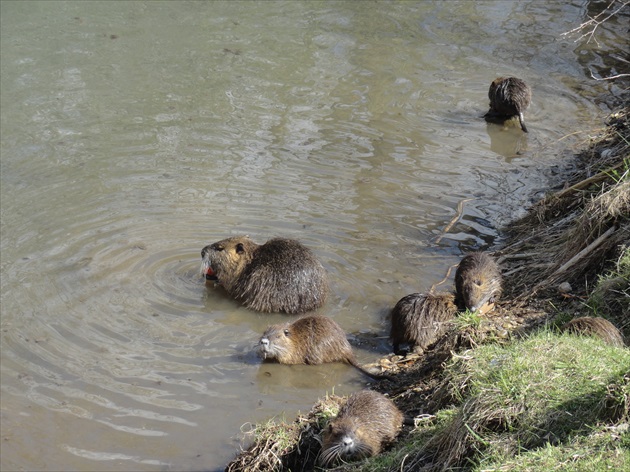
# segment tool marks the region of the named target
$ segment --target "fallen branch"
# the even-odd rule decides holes
[[[563,265],[552,274],[551,277],[554,277],[564,272],[586,256],[595,249],[609,237],[617,228],[616,226],[612,226],[603,234],[596,239],[590,244],[578,253]]]
[[[469,198],[461,200],[458,204],[456,216],[452,219],[442,232],[442,234],[436,239],[435,243],[438,244],[444,236],[463,215],[463,207],[464,203],[475,199]]]

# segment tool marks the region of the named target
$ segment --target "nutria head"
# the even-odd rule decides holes
[[[456,289],[456,294],[459,306],[462,310],[467,309],[471,311],[478,311],[482,314],[492,310],[501,293],[501,283],[502,279],[499,267],[495,260],[488,253],[478,252],[467,255],[463,258],[459,265],[455,275]]]
[[[223,285],[228,292],[231,292],[232,288],[238,279],[252,259],[255,251],[259,246],[247,236],[238,236],[225,239],[206,246],[201,250],[202,264],[202,272],[205,276],[207,280],[215,281]]]
[[[340,461],[355,461],[375,455],[380,451],[380,440],[374,442],[367,431],[369,427],[360,423],[356,418],[341,418],[333,421],[329,424],[324,434],[324,442],[320,462],[325,467],[329,466]]]
[[[392,442],[398,434],[402,426],[403,420],[403,415],[390,399],[379,393],[369,390],[363,390],[352,394],[341,408],[336,418],[331,421],[323,431],[323,444],[319,462],[325,467],[332,466],[335,462],[356,460],[378,454],[384,445]]]
[[[258,343],[258,353],[261,358],[265,360],[275,360],[280,363],[285,364],[298,364],[305,363],[306,342],[300,339],[304,337],[300,329],[300,324],[296,330],[292,323],[283,323],[269,326],[263,334]]]

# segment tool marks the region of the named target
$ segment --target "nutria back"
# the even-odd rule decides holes
[[[261,245],[257,244],[245,235],[225,239],[204,247],[202,251],[202,268],[208,280],[214,280],[221,284],[229,294],[252,310],[263,312],[285,312],[291,314],[303,313],[321,307],[326,300],[328,293],[328,281],[326,271],[311,250],[294,240],[281,238],[272,239]]]
[[[529,106],[531,102],[532,92],[530,87],[521,79],[514,77],[499,77],[492,82],[489,88],[488,96],[490,100],[490,109],[486,116],[487,121],[494,121],[500,118],[507,119],[516,116],[519,118],[521,127],[524,132],[528,132],[524,122],[524,118],[523,114]]]
[[[501,294],[502,277],[500,269],[497,263],[493,257],[486,253],[481,252],[477,252],[466,255],[460,263],[456,272],[455,278],[457,305],[462,310],[479,311],[483,313],[490,311]]]
[[[386,375],[374,374],[362,368],[357,361],[350,344],[343,329],[332,319],[322,316],[306,316],[295,321],[269,326],[258,342],[258,353],[261,358],[276,361],[283,364],[301,364],[318,365],[324,363],[343,362],[351,365],[363,373],[375,379],[391,379]]]
[[[437,341],[442,334],[447,330],[449,321],[455,317],[457,310],[454,293],[425,294],[415,293],[406,296],[397,302],[391,313],[391,323],[390,339],[392,340],[394,352],[398,354],[401,343],[408,343],[416,353],[425,349]]]
[[[341,408],[336,418],[330,422],[323,432],[323,446],[319,461],[322,466],[328,467],[338,462],[356,460],[378,454],[384,446],[394,441],[401,429],[403,422],[403,415],[390,399],[379,393],[368,390],[363,390],[352,394]]]
[[[622,347],[625,345],[623,336],[617,327],[616,327],[609,321],[601,317],[580,317],[572,320],[565,324],[561,329],[574,334],[594,336],[598,337],[613,346]]]

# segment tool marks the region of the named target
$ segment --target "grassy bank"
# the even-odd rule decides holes
[[[575,316],[600,316],[611,320],[630,341],[630,135],[629,108],[610,116],[606,126],[575,158],[576,173],[568,177],[561,190],[553,192],[531,208],[527,216],[511,225],[508,243],[495,254],[500,258],[505,278],[505,295],[493,313],[483,317],[467,314],[455,322],[450,332],[421,357],[391,356],[380,364],[389,366],[396,381],[377,384],[373,388],[389,395],[407,416],[415,418],[416,427],[406,427],[394,447],[380,456],[355,464],[345,464],[334,470],[403,471],[469,470],[473,471],[630,470],[630,349],[610,346],[599,339],[562,333],[559,327]],[[289,423],[273,422],[255,427],[253,445],[228,465],[228,471],[290,470],[297,471],[315,470],[322,429],[335,414],[342,399],[332,396],[320,400],[310,412]]]

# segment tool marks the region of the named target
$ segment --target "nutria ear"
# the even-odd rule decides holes
[[[241,253],[245,252],[244,247],[242,243],[238,243],[236,247],[236,252],[239,254],[243,254]]]

